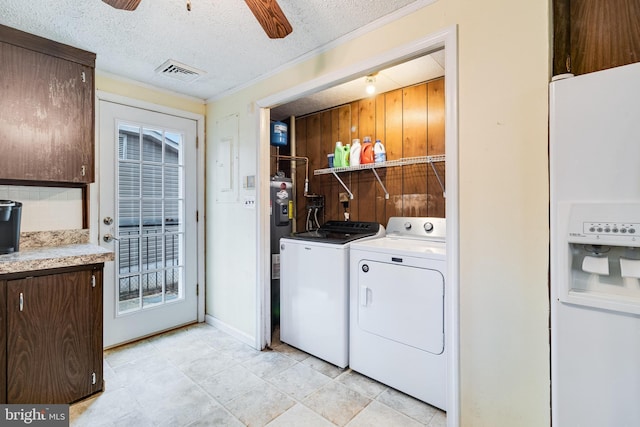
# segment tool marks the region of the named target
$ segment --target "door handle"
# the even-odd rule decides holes
[[[115,237],[110,233],[108,233],[103,236],[103,241],[109,243],[115,240],[119,240],[119,239]]]
[[[24,307],[24,297],[22,292],[20,292],[19,295],[19,311],[22,312]]]
[[[368,304],[368,300],[369,288],[365,286],[360,286],[360,293],[359,297],[360,303],[361,306],[366,307]]]

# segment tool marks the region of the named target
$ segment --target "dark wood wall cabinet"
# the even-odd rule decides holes
[[[102,390],[103,386],[102,298],[103,264],[83,266],[0,276],[0,403],[60,404],[74,402]]]
[[[0,159],[0,181],[72,185],[88,184],[94,181],[94,99],[95,87],[94,80],[95,54],[0,25],[0,94],[0,145],[2,152]]]
[[[576,75],[597,71],[640,61],[640,6],[640,0],[553,0],[554,44],[553,75],[572,73]]]

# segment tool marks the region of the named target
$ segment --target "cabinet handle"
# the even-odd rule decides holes
[[[24,307],[24,297],[22,291],[19,295],[19,311],[22,312]]]

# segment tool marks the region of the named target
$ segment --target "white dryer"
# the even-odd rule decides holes
[[[441,409],[446,410],[447,371],[445,333],[446,281],[446,220],[441,218],[391,217],[388,224],[386,237],[351,244],[350,251],[350,329],[349,366],[354,370]]]

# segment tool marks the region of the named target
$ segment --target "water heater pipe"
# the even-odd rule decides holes
[[[295,121],[295,116],[290,116],[289,131],[290,139],[290,153],[292,156],[296,156],[296,144]],[[292,200],[297,201],[297,190],[296,179],[297,165],[295,161],[291,161],[290,165],[291,169],[292,189]],[[294,208],[292,214],[292,232],[297,232],[297,222],[296,207],[294,204]]]
[[[283,155],[276,154],[271,157],[277,157],[277,161],[283,160],[300,161],[305,161],[305,177],[304,194],[305,198],[308,194],[309,180],[308,178],[309,174],[309,161],[308,157],[299,156]]]

